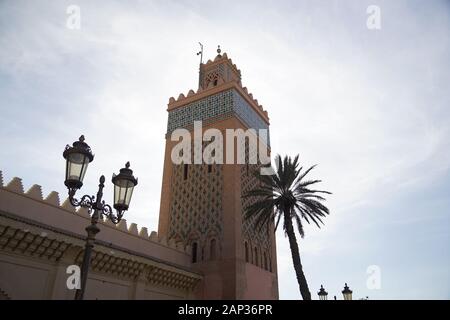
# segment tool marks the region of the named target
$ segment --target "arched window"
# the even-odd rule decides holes
[[[198,246],[197,242],[193,242],[192,245],[192,263],[196,263],[197,262],[197,258]]]
[[[248,243],[246,242],[244,243],[245,249],[245,260],[246,262],[250,262],[249,259],[249,252]]]
[[[184,169],[183,176],[184,180],[187,180],[188,176],[188,164],[184,164]]]
[[[272,267],[271,260],[269,257],[268,261],[269,265],[269,271],[272,272]]]
[[[259,262],[258,255],[258,250],[256,246],[254,249],[254,264],[258,266],[258,260]]]
[[[211,239],[210,244],[210,260],[215,260],[216,258],[216,241],[215,239]]]
[[[264,269],[267,270],[268,270],[267,261],[267,256],[265,251],[263,255],[264,265]]]

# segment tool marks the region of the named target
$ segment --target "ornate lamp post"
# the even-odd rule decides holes
[[[113,174],[112,181],[114,185],[114,203],[113,207],[117,210],[115,215],[111,207],[102,200],[105,177],[102,175],[99,180],[99,188],[96,196],[83,195],[79,201],[74,197],[77,190],[83,186],[83,180],[89,163],[93,161],[94,156],[89,145],[84,142],[83,134],[78,141],[74,142],[72,147],[67,145],[62,155],[66,160],[66,175],[65,184],[68,189],[70,203],[75,207],[82,207],[87,208],[91,218],[91,225],[86,227],[87,235],[81,271],[81,289],[77,289],[75,297],[76,300],[82,300],[85,292],[87,276],[90,263],[90,258],[96,235],[100,230],[97,226],[98,220],[103,216],[110,220],[115,224],[119,223],[124,213],[129,207],[134,187],[137,185],[138,181],[133,175],[133,171],[129,168],[130,162],[126,163],[125,168],[120,169],[120,173],[117,175]]]
[[[321,287],[318,293],[319,299],[322,300],[327,300],[328,294],[323,287],[323,285],[321,285]]]
[[[350,289],[347,285],[347,283],[345,283],[345,286],[343,291],[342,292],[344,299],[345,300],[352,300],[352,290],[350,290]]]

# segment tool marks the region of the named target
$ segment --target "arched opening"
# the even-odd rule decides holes
[[[192,263],[196,263],[197,261],[198,246],[197,242],[193,242],[192,245]]]
[[[267,261],[267,256],[265,251],[263,255],[264,265],[264,269],[267,270],[268,270]]]
[[[245,260],[246,262],[250,262],[249,259],[249,252],[248,243],[246,242],[244,242],[245,250]]]
[[[211,239],[210,244],[210,260],[215,260],[216,258],[216,239]]]
[[[254,249],[254,264],[258,266],[259,265],[258,262],[259,261],[258,256],[258,250],[256,246]]]
[[[184,180],[187,180],[188,176],[188,164],[184,164],[183,177]]]

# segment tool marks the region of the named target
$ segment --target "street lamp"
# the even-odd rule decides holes
[[[347,285],[347,283],[345,283],[345,286],[343,291],[342,292],[344,299],[345,300],[352,300],[352,289],[351,291]]]
[[[323,285],[321,285],[321,287],[318,293],[319,299],[322,300],[327,300],[328,292],[327,293],[323,287]]]
[[[83,195],[79,201],[74,197],[77,190],[83,186],[83,180],[89,163],[93,161],[94,156],[88,144],[84,142],[83,134],[72,146],[67,145],[62,155],[66,160],[66,167],[65,184],[68,189],[70,203],[75,207],[80,207],[87,208],[91,218],[91,224],[86,228],[87,236],[81,270],[81,288],[76,291],[75,300],[82,300],[84,295],[90,262],[90,258],[96,235],[100,230],[97,226],[98,220],[103,216],[110,220],[115,224],[120,222],[124,213],[128,209],[134,187],[138,184],[138,179],[133,176],[133,172],[130,168],[130,162],[126,163],[125,168],[120,169],[120,173],[117,175],[113,174],[112,181],[114,185],[114,208],[117,210],[115,215],[111,207],[102,200],[105,177],[102,175],[99,180],[99,188],[96,196]]]

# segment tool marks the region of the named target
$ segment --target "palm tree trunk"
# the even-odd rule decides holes
[[[292,257],[293,262],[299,287],[303,300],[311,300],[311,296],[305,276],[303,272],[302,266],[300,258],[299,250],[290,214],[285,212],[284,214],[284,218],[286,226],[286,232],[289,240]]]

